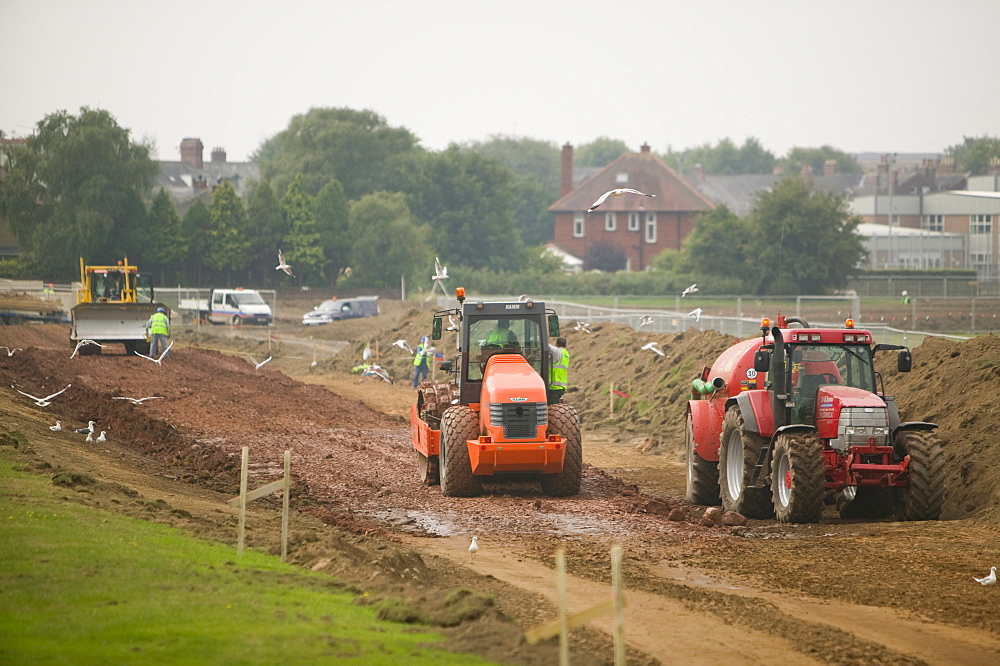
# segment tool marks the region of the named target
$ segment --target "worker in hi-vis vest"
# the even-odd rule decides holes
[[[167,343],[167,339],[170,335],[169,326],[169,320],[165,308],[161,306],[152,314],[147,322],[147,330],[150,335],[150,356],[155,359],[166,349]]]
[[[427,379],[429,368],[429,356],[434,351],[428,351],[427,345],[428,341],[428,336],[423,336],[418,344],[414,358],[413,364],[415,367],[412,382],[412,387],[417,388],[421,381]]]
[[[555,345],[549,345],[550,360],[549,380],[547,390],[548,404],[555,404],[561,402],[568,385],[568,370],[570,362],[570,355],[566,347],[566,341],[565,337],[558,337]]]

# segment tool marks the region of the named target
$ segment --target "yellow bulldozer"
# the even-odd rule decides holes
[[[148,275],[140,274],[137,266],[129,264],[127,257],[115,265],[86,265],[82,256],[80,262],[80,288],[77,294],[77,305],[71,310],[71,343],[74,347],[82,340],[92,340],[103,345],[109,343],[122,343],[130,356],[135,350],[148,355],[149,350],[146,324],[151,314],[164,305],[154,301],[154,292]],[[80,353],[99,353],[102,348],[94,345],[86,345],[80,348]]]

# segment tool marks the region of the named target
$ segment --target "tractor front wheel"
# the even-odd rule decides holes
[[[766,519],[773,517],[774,513],[771,490],[765,482],[759,487],[749,486],[757,460],[763,447],[767,445],[767,439],[756,433],[750,432],[747,428],[740,408],[734,404],[726,411],[721,439],[718,470],[722,505],[725,510],[737,512],[749,518]]]
[[[432,486],[440,483],[439,464],[439,457],[435,456],[429,457],[418,451],[417,453],[418,461],[418,470],[420,479],[425,485]]]
[[[685,439],[687,478],[686,499],[693,504],[715,506],[720,503],[719,486],[719,474],[718,463],[714,461],[707,461],[697,454],[694,443],[693,432],[693,417],[689,411],[686,418]]]
[[[440,484],[443,495],[454,497],[469,497],[481,495],[482,490],[482,481],[472,473],[470,457],[466,440],[478,438],[480,433],[478,414],[466,405],[456,405],[447,409],[442,416],[440,434],[440,453],[439,468]]]
[[[825,469],[821,442],[814,432],[780,434],[775,441],[771,463],[771,480],[773,503],[777,520],[783,523],[811,523],[819,521],[824,507],[825,483]]]
[[[579,419],[575,409],[568,405],[560,403],[548,406],[548,433],[561,435],[566,438],[563,468],[559,473],[542,475],[540,480],[542,493],[550,496],[561,497],[575,495],[580,491],[582,475],[582,446]]]
[[[901,459],[909,455],[909,484],[905,487],[896,489],[896,514],[899,520],[905,521],[926,520],[936,520],[941,517],[944,495],[944,456],[940,440],[933,433],[925,431],[900,431],[894,437],[895,455]]]

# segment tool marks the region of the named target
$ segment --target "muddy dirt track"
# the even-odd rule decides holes
[[[566,548],[571,612],[608,600],[611,545],[624,546],[629,663],[987,664],[1000,662],[1000,621],[995,612],[1000,586],[982,587],[972,580],[1000,563],[996,424],[1000,422],[992,389],[1000,373],[1000,343],[991,335],[960,343],[932,340],[914,350],[914,371],[903,376],[883,367],[887,392],[896,394],[904,419],[937,421],[946,447],[949,470],[944,521],[921,523],[840,520],[832,506],[819,524],[798,526],[758,520],[738,527],[705,526],[701,508],[685,504],[681,427],[685,383],[732,340],[711,332],[658,338],[668,356],[640,355],[633,350],[652,337],[618,326],[595,326],[593,336],[570,332],[572,403],[578,406],[584,422],[584,477],[580,496],[556,500],[541,494],[536,483],[487,484],[484,497],[450,499],[419,483],[405,415],[412,398],[405,355],[392,354],[391,341],[403,337],[413,343],[428,327],[429,313],[385,304],[383,317],[310,332],[286,321],[273,333],[272,362],[256,371],[244,354],[267,358],[266,343],[210,330],[177,332],[177,343],[161,367],[116,349],[70,360],[65,326],[0,327],[0,345],[23,348],[13,356],[0,355],[0,381],[37,396],[73,386],[43,409],[8,389],[0,391],[1,429],[23,433],[31,445],[18,450],[36,469],[91,476],[66,495],[75,500],[175,524],[207,538],[235,541],[235,513],[223,503],[238,491],[240,449],[250,446],[251,487],[278,478],[283,450],[291,449],[294,486],[290,560],[344,578],[376,599],[399,598],[429,618],[439,617],[448,593],[460,587],[493,597],[446,632],[455,647],[504,663],[547,664],[558,661],[554,640],[529,647],[522,631],[554,618],[553,556],[556,548]],[[611,663],[610,617],[572,633],[572,663]],[[278,501],[255,502],[249,525],[249,546],[278,552]],[[395,385],[350,373],[366,343],[375,346],[400,379]],[[280,339],[292,335],[350,341],[342,355],[312,364],[308,354]],[[110,441],[91,445],[72,432],[48,430],[57,418],[75,428],[93,419]],[[606,383],[616,376],[631,397],[611,409]],[[115,396],[160,396],[138,407]],[[473,562],[467,549],[474,533],[482,548]]]

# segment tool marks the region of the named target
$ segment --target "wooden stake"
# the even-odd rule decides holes
[[[614,628],[614,666],[624,666],[625,662],[624,617],[624,601],[622,585],[622,568],[623,549],[621,545],[616,545],[611,548],[612,568],[612,593]]]
[[[556,553],[557,596],[559,631],[559,666],[569,666],[568,624],[566,590],[565,553],[565,549],[559,549]]]
[[[243,550],[245,533],[247,481],[248,481],[248,447],[243,445],[242,453],[240,491],[237,557],[241,557]]]
[[[284,450],[284,457],[283,497],[282,510],[281,541],[281,561],[287,561],[288,532],[289,507],[290,495],[290,450]]]
[[[612,381],[609,386],[609,407],[611,416],[615,415],[614,414],[614,385]]]

